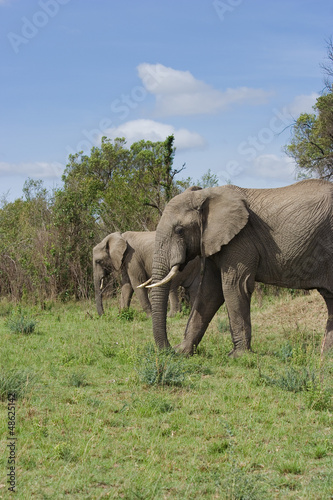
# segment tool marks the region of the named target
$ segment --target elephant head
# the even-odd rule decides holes
[[[98,244],[93,248],[93,264],[94,284],[96,305],[99,316],[104,313],[102,299],[103,287],[103,280],[112,270],[119,271],[121,267],[124,255],[127,248],[127,243],[119,231],[111,234],[106,237]]]
[[[222,246],[228,244],[242,229],[247,224],[249,213],[244,196],[238,191],[227,186],[203,189],[195,187],[190,188],[170,201],[164,210],[156,231],[155,248],[152,277],[152,309],[153,329],[155,341],[159,348],[169,347],[166,330],[166,318],[168,287],[175,274],[185,266],[187,262],[196,256],[209,257],[219,252]]]

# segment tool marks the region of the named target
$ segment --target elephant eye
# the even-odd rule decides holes
[[[175,234],[179,235],[183,235],[184,231],[184,228],[181,226],[176,226],[175,229]]]

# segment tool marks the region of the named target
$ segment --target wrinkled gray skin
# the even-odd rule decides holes
[[[120,305],[121,309],[129,308],[134,290],[143,309],[149,316],[151,312],[151,306],[146,288],[136,288],[141,284],[145,282],[151,277],[155,238],[155,232],[134,232],[130,231],[124,233],[116,232],[109,235],[93,248],[93,265],[95,297],[98,314],[102,315],[104,311],[102,299],[103,289],[103,279],[114,270],[122,272]],[[191,304],[193,304],[196,292],[199,286],[200,278],[200,257],[190,263],[177,277],[172,284],[170,291],[170,309],[169,316],[176,314],[180,309],[178,294],[178,287],[183,286],[189,294]]]
[[[255,281],[285,287],[300,289],[317,289],[325,300],[328,311],[328,318],[325,337],[323,341],[323,349],[333,348],[333,184],[325,181],[315,180],[306,180],[287,187],[272,189],[245,189],[230,185],[206,189],[190,188],[170,201],[164,211],[157,227],[152,277],[154,284],[162,280],[174,265],[180,265],[180,269],[192,258],[199,255],[204,258],[204,269],[201,284],[187,324],[183,341],[177,348],[182,352],[191,354],[202,338],[217,309],[226,301],[234,350],[229,355],[237,356],[243,351],[251,348],[251,332],[250,303]],[[166,329],[166,306],[168,283],[153,289],[151,296],[154,339],[160,348],[169,347]]]

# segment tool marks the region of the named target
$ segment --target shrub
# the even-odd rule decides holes
[[[320,384],[315,383],[315,381],[309,381],[307,384],[307,391],[305,395],[306,404],[310,408],[318,411],[327,410],[333,410],[333,393],[332,389],[325,388]]]
[[[15,316],[13,316],[7,320],[6,325],[12,333],[30,334],[34,332],[37,324],[37,321],[30,317],[22,313]]]
[[[73,372],[68,376],[69,385],[76,387],[84,387],[88,385],[88,382],[87,382],[85,373],[81,372]]]
[[[70,444],[67,442],[59,442],[54,448],[54,450],[55,458],[63,460],[67,462],[75,461],[76,457],[75,456],[72,452]]]
[[[234,463],[231,463],[229,474],[227,474],[222,484],[225,494],[225,498],[229,500],[260,500],[267,497],[267,486],[265,478],[259,474],[253,474]]]
[[[124,309],[119,312],[118,317],[120,320],[129,321],[133,321],[134,319],[135,312],[134,309],[133,309],[129,307],[129,308]]]
[[[309,384],[315,384],[315,374],[307,369],[297,370],[292,367],[288,367],[283,374],[279,375],[277,378],[273,378],[260,373],[260,378],[265,381],[266,385],[276,386],[283,390],[294,392],[299,392],[307,389]]]
[[[13,370],[5,371],[1,370],[0,377],[0,400],[5,402],[10,394],[14,394],[16,399],[22,398],[25,394],[28,388],[32,386],[33,381],[35,377],[33,373],[27,370]]]
[[[148,344],[141,353],[138,354],[135,368],[140,380],[149,385],[160,385],[181,386],[184,382],[188,370],[185,365],[185,361],[184,357],[176,353],[172,350],[157,350],[153,344]]]

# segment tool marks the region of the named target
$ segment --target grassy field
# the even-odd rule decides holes
[[[195,356],[191,358],[156,353],[153,346],[151,320],[145,317],[134,302],[134,309],[120,315],[115,301],[108,303],[106,316],[98,318],[93,303],[45,304],[43,309],[0,303],[0,391],[1,395],[0,498],[8,498],[8,458],[15,458],[15,492],[18,499],[89,499],[112,498],[137,499],[333,499],[333,435],[332,430],[333,356],[320,357],[320,345],[326,321],[326,307],[317,293],[293,297],[285,291],[278,297],[256,297],[252,309],[254,354],[247,354],[236,360],[227,358],[231,346],[226,311],[224,306],[213,320]],[[180,315],[168,320],[171,343],[179,343],[188,317]],[[7,401],[10,392],[16,392],[16,401]]]

